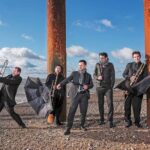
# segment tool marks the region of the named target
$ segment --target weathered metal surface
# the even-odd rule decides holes
[[[145,38],[145,52],[146,62],[148,67],[149,75],[150,73],[150,0],[144,0],[144,22]],[[147,94],[147,123],[150,128],[150,89]]]
[[[54,72],[54,69],[55,65],[60,64],[63,66],[64,70],[64,74],[66,77],[66,15],[65,4],[65,0],[47,0],[47,50],[48,48],[47,55],[47,61],[48,73],[50,73]],[[63,120],[66,118],[66,109],[65,104],[66,106],[66,101],[64,101],[64,104],[62,116]]]

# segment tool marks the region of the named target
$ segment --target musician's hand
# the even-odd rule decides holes
[[[86,90],[88,89],[88,85],[83,85],[83,89]]]
[[[60,88],[61,90],[61,85],[59,83],[57,86],[58,91]]]
[[[133,82],[135,80],[135,76],[134,75],[130,77],[130,81]]]
[[[98,76],[98,80],[102,80],[102,76]]]
[[[55,86],[54,84],[53,89],[56,90],[57,88],[56,84]]]

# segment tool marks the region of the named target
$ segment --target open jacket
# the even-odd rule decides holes
[[[51,90],[52,86],[53,83],[53,86],[56,79],[56,74],[52,73],[53,74],[50,74],[47,76],[46,83],[45,83],[47,87]],[[60,94],[62,94],[60,95],[64,97],[65,95],[66,89],[65,91],[65,86],[63,86],[62,89],[58,90],[57,91],[57,88],[55,93]],[[57,85],[62,81],[65,79],[63,75],[61,74],[59,74],[58,77],[56,84]]]
[[[15,95],[16,97],[17,90],[22,80],[23,79],[19,76],[15,76],[15,77],[11,74],[6,77],[0,77],[0,82],[3,83],[1,90],[0,96],[2,100],[3,99],[4,99],[8,101],[11,105],[15,105],[16,104],[15,99]]]
[[[77,94],[79,86],[80,86],[79,80],[80,76],[80,73],[77,71],[73,71],[70,76],[61,82],[60,83],[61,86],[63,86],[70,82],[71,82],[71,86],[69,91],[68,94],[72,99],[76,94]],[[84,75],[83,85],[88,85],[88,89],[87,91],[88,97],[90,96],[89,91],[89,89],[93,88],[93,83],[91,75],[89,73],[85,72]]]

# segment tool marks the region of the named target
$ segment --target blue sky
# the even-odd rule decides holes
[[[140,50],[144,56],[144,29],[143,6],[143,0],[81,0],[66,0],[66,24],[67,26],[66,31],[67,39],[66,44],[68,56],[67,61],[68,72],[73,71],[75,64],[79,59],[83,58],[88,61],[88,71],[92,73],[95,64],[98,60],[98,53],[105,50],[109,55],[110,61],[114,63],[117,76],[120,76],[127,62],[131,61],[130,57],[133,50]],[[24,69],[23,75],[25,76],[29,75],[44,76],[46,75],[46,51],[47,47],[46,42],[47,37],[46,28],[46,0],[1,0],[0,5],[0,57],[7,57],[10,62],[10,68],[14,65],[20,65]]]

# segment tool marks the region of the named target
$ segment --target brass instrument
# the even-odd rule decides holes
[[[136,83],[137,83],[138,80],[140,76],[143,72],[146,65],[147,64],[142,63],[134,76],[135,76],[135,79],[134,80],[130,82],[130,87],[131,87]],[[125,102],[127,100],[130,94],[128,91],[125,91],[124,95],[125,99]]]
[[[57,89],[52,89],[54,88],[52,87],[57,85],[58,78],[58,74],[57,74],[55,79],[56,80],[52,82],[51,88],[50,92],[51,90],[51,96],[53,99],[55,95],[53,94],[55,94],[55,90]]]
[[[3,77],[7,66],[8,64],[8,60],[6,59],[1,67],[0,72],[0,76],[2,76]]]
[[[130,86],[131,86],[136,83],[137,83],[138,80],[140,76],[143,72],[145,67],[145,65],[146,64],[142,63],[137,71],[135,75],[135,79],[134,80],[130,82]]]

